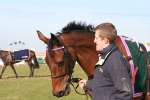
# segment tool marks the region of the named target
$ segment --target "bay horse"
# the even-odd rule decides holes
[[[94,34],[93,29],[95,28],[91,25],[86,25],[85,23],[81,23],[71,22],[60,31],[62,32],[57,33],[56,36],[53,34],[52,33],[50,38],[45,36],[39,31],[37,31],[38,36],[40,40],[44,42],[47,46],[46,54],[46,58],[45,58],[47,65],[48,65],[52,75],[51,77],[52,81],[52,91],[53,95],[57,97],[61,97],[69,94],[70,93],[70,89],[69,85],[71,81],[72,77],[73,69],[76,61],[77,61],[83,70],[84,70],[88,77],[88,79],[92,79],[95,67],[94,67],[96,63],[98,60],[98,53],[96,50],[94,42]],[[146,96],[144,95],[134,98],[134,100],[140,100]],[[126,59],[130,59],[130,57],[126,56]]]
[[[34,68],[39,68],[39,65],[34,51],[33,50],[25,49],[26,50],[22,50],[13,52],[10,51],[0,50],[0,58],[1,58],[4,65],[1,72],[0,77],[1,79],[2,77],[2,76],[7,66],[10,66],[12,69],[17,79],[18,75],[15,69],[14,64],[17,63],[22,62],[20,61],[25,61],[28,65],[30,69],[30,73],[29,75],[31,78],[34,74]]]

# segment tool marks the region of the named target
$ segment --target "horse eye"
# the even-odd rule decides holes
[[[64,61],[62,61],[58,63],[58,66],[61,67],[64,65]]]

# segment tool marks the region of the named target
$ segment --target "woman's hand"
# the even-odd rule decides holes
[[[80,80],[79,82],[79,86],[82,90],[86,84],[87,80]]]

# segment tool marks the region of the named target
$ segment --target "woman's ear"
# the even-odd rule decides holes
[[[110,42],[108,38],[104,38],[105,44],[110,44]]]

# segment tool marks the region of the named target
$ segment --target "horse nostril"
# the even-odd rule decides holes
[[[58,93],[59,97],[65,96],[64,95],[64,91],[61,91]]]
[[[64,96],[64,92],[62,91],[58,92],[60,93],[53,93],[53,95],[57,97],[61,97]]]

